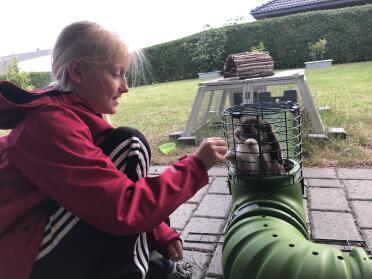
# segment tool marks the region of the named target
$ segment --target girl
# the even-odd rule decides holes
[[[137,130],[125,127],[115,129],[102,118],[102,114],[112,114],[117,111],[118,101],[122,94],[129,91],[125,76],[131,61],[127,45],[121,41],[117,35],[92,22],[77,22],[66,27],[59,36],[53,50],[52,70],[56,81],[55,86],[34,92],[28,92],[8,82],[0,82],[0,129],[12,129],[9,135],[0,139],[0,277],[5,279],[46,278],[129,278],[167,278],[171,268],[171,261],[163,260],[163,264],[149,264],[149,251],[155,249],[171,260],[176,261],[182,257],[182,247],[178,233],[172,230],[164,220],[180,205],[191,197],[208,182],[207,170],[217,163],[222,162],[227,149],[225,141],[220,138],[210,138],[203,141],[193,154],[183,157],[157,177],[147,177],[151,153],[145,137]]]

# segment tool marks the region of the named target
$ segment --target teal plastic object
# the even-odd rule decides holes
[[[372,279],[372,257],[367,255],[363,249],[355,248],[349,253],[343,253],[340,249],[327,245],[310,242],[306,225],[302,200],[302,190],[299,173],[300,169],[298,163],[293,160],[289,160],[289,164],[294,165],[287,176],[269,177],[245,177],[241,178],[229,171],[229,182],[233,200],[232,213],[230,217],[223,246],[222,266],[225,279],[344,279]],[[289,185],[287,179],[293,183]]]

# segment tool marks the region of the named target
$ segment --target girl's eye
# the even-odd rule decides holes
[[[121,68],[111,67],[107,69],[111,75],[115,78],[119,78],[125,81],[127,80],[126,74],[128,73],[123,69]]]
[[[117,78],[120,78],[124,80],[127,80],[126,74],[123,72],[112,72],[113,76]]]

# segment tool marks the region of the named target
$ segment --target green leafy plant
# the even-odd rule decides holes
[[[319,39],[317,42],[309,43],[308,46],[309,51],[309,55],[313,61],[321,59],[322,61],[324,58],[325,50],[327,42],[327,41],[324,37],[323,39]]]
[[[28,89],[32,89],[34,88],[30,85],[31,81],[30,74],[26,72],[20,70],[17,60],[14,58],[9,64],[7,68],[5,79],[23,88]]]
[[[258,42],[260,43],[256,46],[251,47],[250,51],[253,52],[261,52],[266,51],[266,49],[263,43],[264,42]]]
[[[52,82],[53,78],[52,77],[52,73],[50,72],[30,72],[30,84],[35,88],[40,88],[44,87],[48,85]]]
[[[205,26],[206,31],[204,31],[198,39],[195,44],[189,43],[183,46],[190,50],[192,56],[191,61],[197,65],[198,71],[205,72],[217,70],[223,66],[224,54],[224,50],[227,39],[224,29],[220,28],[213,28],[209,25]]]

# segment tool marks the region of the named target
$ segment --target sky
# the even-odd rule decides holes
[[[117,33],[128,42],[131,48],[141,48],[181,38],[202,31],[207,23],[213,27],[221,27],[230,20],[239,17],[243,17],[242,22],[249,22],[254,20],[250,14],[250,10],[269,1],[267,0],[182,0],[131,0],[65,0],[61,1],[49,0],[3,0],[0,6],[0,32],[1,36],[0,47],[0,57],[18,53],[34,51],[38,49],[51,49],[60,31],[67,25],[75,21],[88,20],[96,22]]]

